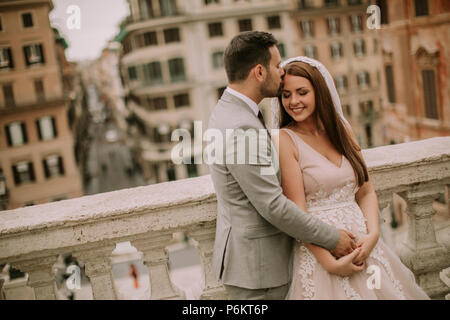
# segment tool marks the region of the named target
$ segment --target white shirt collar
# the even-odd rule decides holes
[[[248,105],[249,105],[257,117],[260,110],[258,106],[253,100],[241,93],[227,86],[226,91],[229,93],[242,100]]]

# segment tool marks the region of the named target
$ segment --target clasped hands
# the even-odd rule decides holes
[[[365,269],[365,263],[371,252],[375,246],[378,240],[378,234],[370,234],[363,235],[356,240],[356,237],[351,233],[345,230],[339,229],[340,237],[339,242],[335,249],[330,252],[336,257],[336,263],[332,264],[330,272],[342,276],[349,276]]]

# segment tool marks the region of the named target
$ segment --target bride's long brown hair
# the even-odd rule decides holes
[[[362,150],[351,136],[344,123],[334,106],[328,87],[321,73],[314,67],[306,63],[297,61],[289,63],[285,68],[285,73],[295,76],[303,77],[309,80],[314,88],[315,98],[315,110],[312,115],[317,123],[321,122],[331,142],[336,149],[348,159],[354,171],[358,186],[362,186],[364,182],[368,181],[368,174],[367,167],[358,152]],[[282,103],[281,94],[277,97],[280,105],[280,122],[279,127],[283,128],[295,121],[285,110]]]

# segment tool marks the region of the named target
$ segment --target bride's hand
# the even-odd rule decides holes
[[[358,248],[362,248],[360,252],[353,261],[354,264],[359,265],[365,261],[369,256],[371,252],[377,243],[378,241],[378,235],[376,234],[369,234],[361,236],[358,240],[357,243]]]
[[[357,248],[351,253],[336,260],[330,267],[327,271],[331,273],[336,274],[343,277],[348,276],[361,271],[365,269],[365,262],[363,261],[361,265],[357,265],[352,261],[361,253],[361,248]]]

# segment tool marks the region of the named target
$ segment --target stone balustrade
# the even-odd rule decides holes
[[[7,263],[28,274],[28,286],[32,288],[36,299],[56,299],[55,277],[52,267],[59,255],[70,253],[85,265],[85,272],[90,280],[94,299],[118,299],[111,271],[111,254],[117,243],[129,241],[142,255],[143,262],[148,269],[150,284],[150,299],[184,299],[186,294],[171,282],[168,269],[168,254],[166,249],[176,232],[183,232],[193,239],[199,253],[202,271],[200,299],[223,299],[227,297],[222,286],[213,276],[211,267],[217,203],[210,175],[112,192],[29,207],[0,212],[0,265]],[[407,201],[408,224],[407,231],[408,235],[400,251],[400,258],[414,273],[419,284],[433,297],[443,297],[450,289],[440,280],[439,273],[450,266],[450,242],[448,237],[442,241],[437,237],[433,220],[434,210],[431,203],[450,185],[450,137],[442,137],[396,145],[380,147],[363,151],[380,203],[380,208],[385,208],[391,201],[394,192]]]

